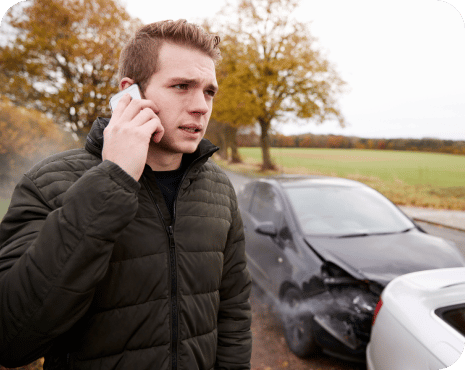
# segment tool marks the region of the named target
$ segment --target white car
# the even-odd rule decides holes
[[[382,294],[376,310],[369,344],[366,351],[367,359],[367,370],[391,370],[395,369],[410,370],[437,370],[446,368],[454,364],[459,358],[464,350],[465,344],[465,268],[448,268],[416,272],[400,276],[394,279],[387,285]]]

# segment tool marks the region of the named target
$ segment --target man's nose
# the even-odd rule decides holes
[[[190,103],[190,113],[199,114],[203,115],[209,112],[210,107],[207,101],[207,99],[204,92],[199,90],[200,91],[197,91],[193,94],[192,99]]]

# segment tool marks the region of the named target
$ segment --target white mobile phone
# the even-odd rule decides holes
[[[141,99],[141,95],[140,93],[139,86],[136,84],[132,84],[132,85],[125,89],[119,92],[110,98],[110,106],[112,113],[116,108],[117,104],[124,94],[129,93],[133,100],[134,99]]]

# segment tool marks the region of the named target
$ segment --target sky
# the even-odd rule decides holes
[[[370,138],[433,138],[455,140],[465,140],[465,0],[302,0],[295,16],[299,21],[308,23],[311,34],[318,39],[318,47],[347,84],[346,92],[338,98],[339,107],[346,121],[346,127],[342,129],[336,121],[328,121],[319,126],[310,120],[298,123],[276,123],[275,128],[286,135],[309,132],[316,134],[332,134]],[[214,19],[215,14],[225,5],[226,0],[172,0],[168,1],[124,0],[122,2],[130,14],[146,23],[167,19],[186,19],[195,23],[205,18]],[[9,6],[16,4],[17,0],[2,0],[0,14],[4,14]]]
[[[348,86],[348,91],[339,98],[341,110],[347,122],[347,127],[341,129],[336,122],[327,122],[318,126],[310,121],[305,124],[295,125],[287,123],[276,126],[279,131],[285,134],[310,132],[314,134],[334,134],[372,138],[434,138],[456,140],[465,140],[465,0],[302,0],[296,16],[298,20],[309,24],[311,34],[317,38],[321,49]],[[224,6],[226,0],[123,0],[129,13],[147,23],[167,19],[186,19],[194,22],[206,18],[214,19],[214,15]],[[4,15],[8,8],[17,3],[17,0],[0,0],[0,17]]]

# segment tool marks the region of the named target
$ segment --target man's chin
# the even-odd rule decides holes
[[[197,149],[201,140],[200,138],[199,140],[183,142],[177,145],[179,152],[181,152],[184,154],[189,154],[194,153]]]
[[[198,143],[197,145],[186,148],[181,152],[184,154],[190,154],[194,153],[197,149],[198,147]]]
[[[160,151],[160,150],[168,154],[169,153],[173,155],[182,154],[190,154],[194,153],[197,149],[199,144],[199,142],[195,142],[181,143],[177,145],[172,145],[165,143],[161,142],[159,143],[151,142],[151,147],[156,151]]]

